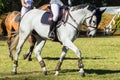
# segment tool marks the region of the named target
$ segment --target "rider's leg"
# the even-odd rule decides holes
[[[50,38],[54,38],[54,34],[55,36],[54,32],[55,28],[56,28],[56,24],[59,14],[59,5],[57,4],[51,4],[51,8],[53,15],[53,20],[51,21],[50,30],[49,36]]]

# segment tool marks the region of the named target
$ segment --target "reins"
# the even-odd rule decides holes
[[[63,22],[64,24],[67,23],[72,26],[72,27],[75,28],[77,32],[77,35],[79,35],[80,30],[76,26],[66,20],[68,19],[68,15],[72,20],[78,26],[80,25],[77,23],[77,21],[73,18],[73,16],[70,14],[70,10],[66,10],[67,12],[66,12],[67,15],[66,15],[66,19]],[[90,18],[89,24],[92,21],[92,19],[95,13],[95,12],[92,15],[86,18],[85,18],[85,20]],[[87,25],[86,26],[88,27],[95,28],[93,30],[91,30],[92,31],[95,30],[97,27],[93,27],[93,26],[87,26]],[[84,24],[85,25],[85,24]]]
[[[66,16],[70,16],[70,18],[74,21],[76,25],[79,26],[79,24],[77,22],[72,16],[69,11],[68,9],[67,11],[68,15]],[[76,28],[76,26],[75,26],[69,22],[66,21],[66,23],[67,23],[75,28],[77,32],[77,35],[79,35],[79,30],[80,29]]]
[[[69,15],[70,17],[78,27],[79,25],[77,22],[70,13],[68,9],[67,12],[67,19]],[[69,22],[66,21],[63,23],[67,23],[76,29],[77,33],[78,35],[79,33],[79,29],[75,27],[77,26],[75,26]],[[90,21],[91,23],[92,18],[95,13],[92,14],[92,15],[86,18],[85,19],[85,20],[91,18]],[[91,26],[87,26],[95,29],[97,28],[92,26]],[[92,29],[91,31],[93,31]]]
[[[73,21],[74,21],[77,26],[79,26],[79,24],[77,22],[72,16],[69,11],[68,9],[68,14]],[[74,25],[68,22],[67,23],[71,25],[77,30],[78,30]]]

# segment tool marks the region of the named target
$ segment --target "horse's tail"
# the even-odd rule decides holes
[[[2,20],[1,24],[2,34],[3,36],[7,36],[7,32],[5,23],[6,17]]]
[[[10,51],[11,51],[15,49],[18,43],[19,37],[18,33],[12,42],[10,46]]]

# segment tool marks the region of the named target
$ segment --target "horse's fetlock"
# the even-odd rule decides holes
[[[40,64],[42,68],[46,66],[44,61],[42,60],[38,63]]]
[[[82,63],[82,59],[79,59],[78,62],[78,67],[80,68],[84,68],[84,65]]]
[[[14,67],[18,67],[18,61],[14,61]]]
[[[57,71],[59,71],[62,64],[63,63],[59,61],[55,69]]]

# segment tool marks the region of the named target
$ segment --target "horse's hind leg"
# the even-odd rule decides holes
[[[18,61],[18,57],[20,53],[21,49],[23,45],[23,44],[27,38],[29,34],[29,33],[22,32],[24,33],[20,32],[19,33],[19,37],[18,35],[19,40],[18,38],[16,42],[18,41],[18,43],[16,47],[16,51],[15,55],[13,68],[12,72],[13,74],[17,74]]]
[[[7,42],[9,50],[9,56],[13,61],[13,56],[10,51],[11,39],[11,26],[8,26],[7,31],[7,35],[8,37]]]
[[[82,61],[81,53],[79,49],[71,42],[73,41],[67,40],[67,42],[66,40],[64,44],[63,42],[64,46],[68,46],[67,47],[75,52],[78,58],[78,67],[80,68],[79,73],[81,76],[85,76],[84,67]]]
[[[61,67],[63,60],[63,59],[65,56],[68,50],[68,48],[64,46],[63,45],[62,53],[59,60],[57,65],[55,69],[56,70],[55,75],[57,76],[59,73],[59,71]]]
[[[29,43],[30,43],[30,47],[27,52],[27,53],[23,55],[23,57],[25,60],[28,56],[28,61],[32,61],[32,58],[31,58],[34,47],[36,42],[36,38],[32,35],[30,35],[28,39]]]
[[[42,69],[43,69],[43,74],[46,75],[47,75],[47,72],[45,63],[40,55],[42,49],[45,44],[46,41],[41,39],[39,39],[37,43],[37,45],[35,49],[34,48],[34,52],[40,64]]]

